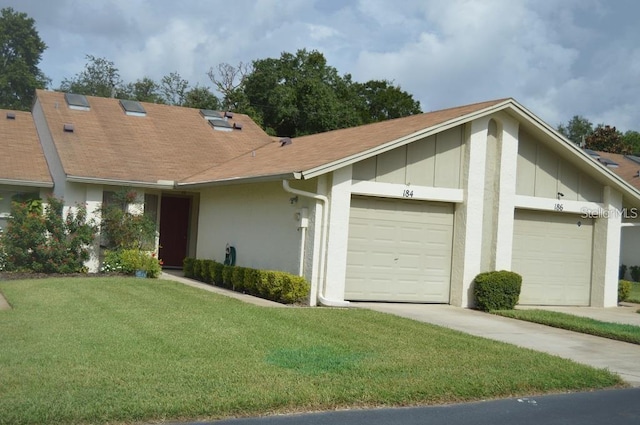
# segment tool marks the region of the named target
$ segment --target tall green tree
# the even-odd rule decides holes
[[[633,153],[640,153],[640,132],[633,130],[629,130],[624,133],[623,138],[624,143],[629,146]]]
[[[206,87],[196,85],[196,86],[188,90],[185,94],[183,106],[188,107],[202,109],[206,109],[217,110],[222,109],[220,100]]]
[[[160,83],[160,92],[165,102],[170,105],[181,106],[184,104],[186,95],[189,85],[188,81],[182,78],[178,72],[171,72],[171,73],[163,77]]]
[[[355,92],[362,102],[360,106],[360,119],[363,124],[401,117],[421,113],[420,102],[413,99],[412,95],[409,94],[391,82],[386,80],[371,80],[364,83],[354,83]]]
[[[621,154],[631,154],[633,149],[624,142],[622,133],[612,126],[602,124],[598,124],[592,134],[585,137],[585,148],[593,150]]]
[[[50,81],[38,67],[43,53],[47,46],[40,38],[35,26],[35,21],[26,14],[14,11],[11,7],[0,9],[0,106],[7,109],[30,110],[35,93],[35,88],[46,88]]]
[[[135,82],[126,84],[123,88],[122,92],[120,93],[121,97],[132,100],[136,100],[141,102],[160,103],[164,103],[164,99],[160,93],[160,85],[148,77],[144,77]]]
[[[70,79],[65,78],[62,82],[59,90],[65,92],[101,97],[118,97],[126,92],[123,81],[121,80],[118,68],[116,68],[114,62],[110,61],[105,58],[96,57],[91,55],[86,55],[87,62],[83,71],[79,73],[74,77]]]
[[[575,115],[569,120],[567,124],[560,124],[557,129],[560,133],[577,145],[581,145],[583,141],[588,136],[593,133],[593,124],[589,120],[584,117],[579,115]]]
[[[283,136],[298,136],[351,126],[360,123],[356,111],[349,104],[349,98],[344,98],[344,94],[353,95],[352,91],[348,90],[348,81],[339,75],[336,69],[328,65],[322,53],[303,49],[294,54],[283,52],[278,60],[271,58],[253,61],[253,72],[245,77],[244,92],[250,104],[256,110],[266,130],[272,134]]]

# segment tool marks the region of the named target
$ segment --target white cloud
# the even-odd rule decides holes
[[[55,88],[64,77],[72,77],[83,69],[86,54],[112,59],[127,82],[149,75],[156,80],[175,70],[192,83],[211,85],[205,71],[223,62],[234,64],[270,57],[304,48],[320,50],[341,74],[352,73],[354,80],[383,79],[392,80],[420,100],[425,110],[502,97],[512,96],[553,126],[577,114],[583,115],[595,123],[603,121],[619,127],[640,129],[640,101],[636,97],[640,71],[640,55],[636,46],[640,33],[635,18],[640,10],[640,3],[629,0],[610,2],[602,0],[565,0],[561,2],[544,0],[405,0],[401,3],[391,3],[387,0],[243,0],[229,1],[169,0],[105,0],[97,3],[80,0],[0,0],[0,7],[10,6],[33,17],[43,40],[49,45],[40,67],[54,80]]]

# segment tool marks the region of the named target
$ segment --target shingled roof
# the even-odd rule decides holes
[[[616,154],[607,152],[596,151],[600,158],[606,158],[617,164],[616,168],[609,167],[609,170],[620,177],[632,186],[640,191],[640,157],[629,155]]]
[[[197,109],[140,102],[146,112],[145,116],[128,116],[117,99],[86,96],[90,110],[71,109],[67,104],[64,93],[38,90],[37,101],[40,106],[67,177],[83,178],[110,181],[153,183],[163,180],[179,181],[197,172],[209,169],[251,151],[272,143],[272,139],[246,115],[235,114],[227,121],[242,129],[215,130]],[[65,124],[71,125],[74,131],[65,131]]]
[[[27,112],[15,111],[0,109],[0,184],[9,184],[42,187],[52,187],[53,183],[31,114]]]
[[[510,99],[499,99],[491,101],[426,113],[365,125],[296,138],[289,144],[283,145],[278,142],[273,142],[239,157],[182,180],[183,185],[204,185],[217,182],[244,179],[255,179],[281,176],[285,177],[326,166],[375,149],[422,131],[464,118],[486,110],[491,110],[506,103]]]

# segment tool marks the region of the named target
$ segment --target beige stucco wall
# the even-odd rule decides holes
[[[312,199],[298,196],[285,192],[280,182],[245,185],[235,185],[217,187],[201,190],[200,201],[196,258],[213,259],[220,262],[224,261],[226,243],[234,246],[237,252],[236,265],[245,267],[280,270],[298,275],[300,264],[300,249],[301,233],[299,215],[302,208],[307,208],[310,215],[316,202]],[[312,184],[307,183],[293,182],[291,186],[305,190],[313,189]],[[307,234],[307,240],[312,239],[313,235]]]

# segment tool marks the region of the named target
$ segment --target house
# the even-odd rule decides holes
[[[617,302],[617,281],[620,247],[621,211],[640,206],[640,192],[564,138],[513,99],[502,99],[298,138],[273,140],[245,115],[65,94],[38,90],[32,114],[54,183],[53,192],[70,207],[80,201],[98,216],[98,206],[120,187],[136,187],[146,210],[158,220],[160,256],[168,266],[179,266],[185,256],[223,260],[226,246],[235,246],[238,266],[276,269],[304,275],[311,283],[310,304],[345,305],[350,300],[444,303],[460,306],[472,306],[472,279],[482,271],[508,269],[524,276],[520,304],[614,306]],[[90,266],[96,271],[99,259],[97,255]]]
[[[17,197],[36,197],[45,198],[53,186],[53,181],[51,177],[32,117],[30,112],[0,110],[0,139],[2,146],[0,157],[0,230],[6,226],[6,220],[10,213],[11,201]]]
[[[623,210],[623,219],[621,237],[621,242],[620,263],[629,267],[634,266],[640,266],[640,225],[637,225],[640,210],[634,209]],[[633,155],[626,155],[595,151],[587,151],[590,156],[624,180],[633,187],[640,191],[640,157]],[[628,269],[625,277],[630,278],[630,272]]]

